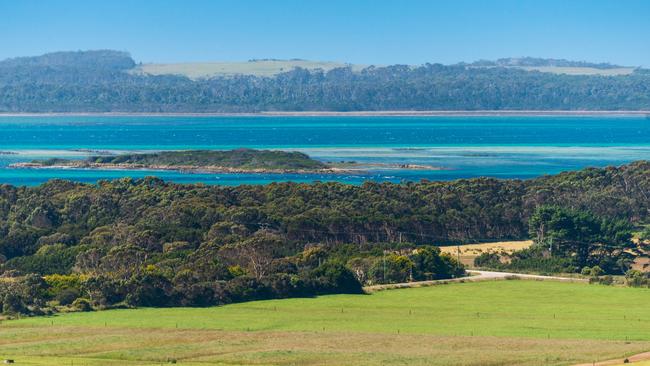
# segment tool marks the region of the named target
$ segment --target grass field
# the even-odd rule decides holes
[[[628,75],[634,72],[635,68],[631,67],[625,67],[605,69],[586,67],[570,67],[548,66],[538,66],[536,67],[520,67],[523,69],[530,71],[536,71],[553,73],[557,74],[578,75],[598,75],[607,76]]]
[[[12,358],[20,365],[158,365],[174,358],[181,365],[344,365],[566,365],[625,356],[650,350],[650,291],[646,289],[622,288],[583,284],[515,280],[475,283],[463,283],[422,288],[378,292],[371,295],[338,295],[315,298],[262,301],[211,308],[190,308],[119,310],[30,318],[3,322],[0,326],[0,358]]]
[[[358,71],[364,68],[364,65],[353,65],[335,62],[298,60],[259,60],[261,61],[238,62],[213,62],[191,63],[159,64],[144,64],[136,67],[133,72],[154,75],[162,75],[166,74],[183,75],[192,79],[196,79],[219,76],[247,75],[264,76],[272,76],[284,72],[288,72],[295,68],[299,67],[311,70],[316,69],[322,69],[326,71],[336,68],[349,66]]]

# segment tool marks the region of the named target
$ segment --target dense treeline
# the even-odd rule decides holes
[[[589,68],[593,68],[605,70],[609,69],[622,68],[622,66],[608,63],[593,63],[582,61],[574,61],[563,59],[549,59],[530,57],[523,57],[521,58],[505,58],[497,59],[496,61],[482,60],[471,63],[472,66],[488,66],[519,67],[568,67]]]
[[[175,75],[150,76],[127,72],[136,65],[127,54],[111,50],[52,54],[39,57],[13,59],[0,62],[0,112],[104,112],[111,111],[134,112],[243,112],[266,111],[334,111],[425,110],[633,110],[650,109],[650,74],[640,69],[630,75],[612,76],[582,75],[562,75],[523,70],[510,67],[481,67],[463,64],[452,65],[428,64],[418,67],[399,65],[384,67],[370,67],[358,73],[346,67],[327,71],[297,69],[272,77],[239,76],[194,80]]]
[[[586,276],[617,275],[624,274],[630,270],[636,257],[644,254],[647,249],[643,237],[636,242],[632,240],[633,226],[629,220],[609,217],[599,217],[591,212],[565,208],[558,206],[539,206],[529,220],[530,237],[534,239],[534,245],[529,248],[510,254],[487,252],[477,257],[474,264],[479,267],[513,271],[536,271],[548,273],[574,273],[579,272]]]
[[[34,188],[0,185],[0,252],[4,279],[0,279],[0,303],[9,312],[34,311],[51,299],[84,310],[92,305],[111,306],[118,304],[159,306],[176,305],[206,305],[265,298],[312,295],[339,292],[359,292],[362,284],[454,277],[464,273],[461,265],[432,246],[445,243],[528,238],[531,226],[541,214],[542,207],[559,207],[564,221],[577,220],[592,229],[593,246],[578,264],[588,266],[594,254],[601,252],[599,237],[626,239],[613,233],[624,233],[630,223],[646,222],[650,206],[650,162],[640,162],[618,168],[588,169],[525,181],[488,179],[392,184],[365,183],[361,187],[335,183],[296,184],[292,183],[232,187],[170,184],[155,178],[103,181],[94,186],[57,180]],[[548,227],[548,231],[569,257],[579,252],[576,239],[567,234],[560,238],[561,227]],[[617,257],[622,251],[612,251],[604,257]],[[581,210],[599,218],[581,216]],[[625,265],[626,261],[612,261],[613,265]]]

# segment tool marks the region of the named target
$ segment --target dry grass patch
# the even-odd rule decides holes
[[[41,365],[64,364],[87,365],[153,365],[176,360],[178,365],[385,365],[407,364],[412,365],[565,365],[583,361],[603,359],[642,352],[650,347],[650,342],[532,339],[504,337],[439,336],[404,334],[376,334],[345,332],[248,332],[205,330],[173,330],[126,328],[98,328],[53,326],[46,329],[39,327],[5,327],[0,357],[15,359],[18,364]]]
[[[624,67],[603,69],[588,67],[570,67],[548,66],[537,66],[533,67],[519,67],[528,71],[537,71],[557,74],[576,75],[597,75],[608,76],[631,75],[636,69],[632,67]]]
[[[137,74],[160,75],[182,75],[192,79],[197,79],[223,76],[224,77],[237,75],[274,76],[280,73],[288,72],[298,67],[311,70],[320,69],[327,71],[337,68],[344,67],[350,67],[356,71],[361,71],[366,65],[356,65],[334,62],[328,62],[301,60],[257,60],[259,61],[237,62],[210,62],[159,64],[145,64],[137,66],[132,72]]]
[[[460,258],[462,263],[468,266],[473,266],[474,259],[482,253],[504,253],[509,255],[516,251],[528,248],[533,244],[533,240],[526,240],[524,241],[508,241],[474,244],[469,244],[457,246],[448,246],[440,248],[442,252],[453,256],[457,256],[460,250]]]

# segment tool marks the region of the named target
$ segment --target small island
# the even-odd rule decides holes
[[[152,153],[138,153],[104,156],[92,156],[83,160],[77,160],[57,158],[12,164],[11,167],[18,168],[67,168],[121,170],[146,169],[151,170],[172,170],[193,173],[252,173],[324,173],[338,171],[323,162],[310,158],[305,153],[273,150],[236,149],[226,151],[210,150],[164,151]]]
[[[57,158],[14,163],[9,167],[27,169],[86,169],[109,170],[169,170],[187,173],[264,173],[329,174],[335,174],[356,173],[375,170],[446,170],[446,168],[425,165],[409,164],[359,163],[351,161],[331,162],[324,162],[314,159],[303,153],[294,151],[268,150],[259,150],[242,148],[233,150],[200,150],[164,151],[149,153],[134,153],[114,155],[100,155],[92,156],[82,160]]]

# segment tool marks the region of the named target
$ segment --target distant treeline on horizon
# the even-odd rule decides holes
[[[194,112],[332,111],[447,110],[650,110],[650,70],[637,68],[628,74],[610,75],[573,75],[529,70],[524,67],[587,67],[605,70],[614,69],[616,65],[529,58],[496,60],[454,65],[428,64],[420,66],[397,65],[382,67],[370,66],[359,71],[349,66],[328,70],[295,68],[274,76],[235,75],[193,79],[180,75],[151,75],[133,72],[137,65],[128,53],[105,50],[99,51],[59,52],[36,57],[12,58],[0,62],[0,112],[62,112]]]

